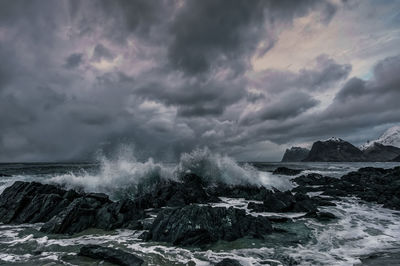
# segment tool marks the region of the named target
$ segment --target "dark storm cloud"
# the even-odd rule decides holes
[[[317,6],[325,11],[326,21],[330,20],[335,12],[335,8],[329,2],[321,1],[248,1],[211,0],[197,1],[193,0],[185,2],[175,18],[170,32],[174,37],[172,44],[167,48],[172,66],[189,74],[196,74],[205,72],[212,68],[223,66],[232,68],[235,72],[244,70],[248,59],[257,48],[261,39],[268,44],[261,48],[262,54],[268,51],[272,47],[276,37],[272,31],[268,31],[266,25],[291,24],[293,19],[307,14],[313,7]],[[327,10],[327,6],[332,7]]]
[[[140,36],[148,38],[153,36],[149,36],[154,28],[160,26],[165,26],[171,18],[171,16],[175,9],[178,1],[172,0],[168,1],[164,0],[146,1],[148,0],[118,0],[112,1],[103,0],[99,1],[101,10],[108,19],[112,21],[112,30],[106,34],[118,41],[125,40],[131,31]]]
[[[247,125],[257,123],[268,120],[283,120],[295,117],[318,105],[319,101],[315,100],[312,96],[302,92],[298,91],[292,91],[294,92],[285,93],[279,97],[274,99],[269,99],[265,104],[260,110],[254,113],[248,115],[244,117],[241,121],[242,124]]]
[[[170,106],[176,106],[178,109],[178,115],[184,116],[221,115],[226,107],[236,102],[245,97],[246,93],[245,86],[246,86],[244,78],[228,78],[221,81],[217,77],[212,77],[206,80],[202,78],[194,78],[187,80],[178,75],[175,79],[168,83],[167,78],[154,81],[152,78],[147,82],[136,90],[135,94],[149,99],[161,101]]]
[[[375,121],[386,114],[385,122],[395,121],[394,115],[387,115],[387,109],[395,110],[393,103],[397,93],[392,85],[397,83],[394,76],[398,71],[397,60],[389,59],[378,64],[374,71],[374,80],[360,80],[360,84],[348,82],[328,109],[318,114],[311,112],[320,107],[318,98],[314,94],[326,92],[344,81],[352,70],[349,64],[341,64],[326,55],[318,56],[313,65],[298,71],[269,70],[254,74],[250,60],[269,51],[279,39],[279,33],[292,26],[294,20],[315,11],[319,14],[317,23],[328,24],[338,8],[329,1],[306,0],[302,1],[220,1],[164,1],[128,0],[105,1],[0,1],[0,56],[5,63],[0,66],[0,160],[67,160],[88,159],[99,147],[111,152],[120,144],[133,144],[141,157],[152,156],[159,159],[173,160],[182,152],[198,146],[209,146],[220,151],[235,151],[250,147],[259,147],[258,142],[268,140],[278,143],[285,143],[289,140],[324,134],[334,127],[338,127],[335,132],[347,132],[351,124],[362,127],[364,119],[361,114],[339,124],[339,114],[349,116],[352,98],[356,107],[373,98],[380,102],[388,101],[387,106],[380,104],[379,114],[370,117]],[[377,87],[382,93],[371,93]]]
[[[66,58],[64,66],[69,69],[75,68],[79,66],[82,63],[83,59],[83,54],[81,53],[74,53],[72,54]]]

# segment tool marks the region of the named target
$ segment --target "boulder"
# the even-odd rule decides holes
[[[306,212],[315,211],[317,207],[317,202],[308,196],[302,193],[298,193],[294,195],[289,191],[284,192],[276,191],[275,193],[271,194],[264,200],[262,204],[255,203],[251,202],[248,204],[248,208],[256,212]]]
[[[324,212],[312,211],[314,212],[310,212],[300,218],[313,218],[318,220],[319,221],[330,221],[338,218],[333,214],[328,212]]]
[[[88,257],[95,259],[102,260],[118,265],[125,266],[138,266],[143,265],[144,261],[135,255],[121,250],[97,245],[86,245],[81,247],[80,251],[77,255]]]
[[[146,216],[144,210],[139,207],[139,204],[134,201],[128,200],[117,202],[111,202],[103,197],[93,197],[93,195],[88,195],[76,199],[63,211],[44,224],[41,228],[40,231],[48,233],[59,234],[72,234],[80,232],[89,228],[95,228],[109,230],[119,228],[142,229],[142,226],[139,220],[144,219]]]
[[[217,184],[216,186],[212,186],[207,188],[207,192],[212,195],[216,197],[221,197],[240,198],[244,198],[248,200],[256,200],[261,201],[268,197],[268,196],[274,192],[262,186],[250,185],[233,185],[235,186],[224,184]]]
[[[69,192],[55,186],[46,184],[42,184],[35,182],[26,182],[18,181],[4,190],[0,197],[0,222],[7,223],[28,223],[45,222],[66,208],[76,196],[67,197]]]
[[[182,177],[181,182],[178,182],[170,180],[161,181],[149,192],[141,194],[134,200],[141,203],[142,208],[158,208],[166,206],[175,207],[179,207],[194,203],[199,203],[220,202],[217,196],[211,194],[206,191],[205,185],[200,177],[194,174],[187,174]]]
[[[159,213],[152,225],[148,234],[143,237],[147,240],[160,241],[171,243],[175,245],[189,246],[194,245],[206,245],[221,240],[232,241],[247,236],[261,239],[267,234],[272,233],[272,227],[270,222],[267,218],[259,216],[255,217],[250,215],[246,215],[245,210],[239,209],[218,207],[191,205],[182,208],[164,209]]]
[[[324,186],[329,185],[336,182],[337,181],[340,179],[331,177],[321,175],[321,174],[312,173],[305,176],[305,175],[300,176],[293,179],[294,182],[301,186]]]
[[[391,169],[376,168],[370,167],[365,167],[347,174],[339,178],[335,178],[323,177],[319,175],[300,176],[292,180],[300,185],[292,191],[302,192],[313,191],[322,191],[324,195],[335,197],[355,196],[360,198],[365,201],[374,202],[381,204],[388,208],[400,210],[400,167],[396,167]],[[317,205],[328,206],[332,204],[327,198],[314,197]],[[317,185],[319,186],[317,188],[313,187]]]
[[[285,167],[277,167],[273,172],[273,174],[278,175],[285,175],[292,176],[300,174],[303,170],[296,169],[292,169]]]

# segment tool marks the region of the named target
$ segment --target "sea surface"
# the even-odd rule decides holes
[[[377,204],[363,202],[355,198],[344,198],[336,202],[337,206],[319,208],[336,214],[340,219],[329,223],[308,219],[298,219],[294,222],[279,224],[289,232],[269,235],[265,240],[241,239],[231,242],[219,242],[210,246],[206,249],[174,247],[165,243],[143,242],[138,238],[142,231],[116,230],[109,232],[98,230],[88,230],[72,236],[60,235],[50,235],[39,232],[40,224],[6,225],[0,224],[0,265],[99,265],[98,261],[76,256],[82,244],[99,244],[122,249],[137,255],[145,260],[145,265],[211,265],[225,258],[233,258],[245,265],[288,265],[296,260],[301,265],[400,265],[400,212],[387,209]],[[236,163],[230,158],[205,153],[188,155],[176,164],[167,164],[157,163],[152,160],[141,162],[131,159],[121,158],[113,160],[104,159],[98,163],[24,163],[0,164],[0,193],[17,180],[53,183],[83,191],[107,193],[113,199],[117,200],[124,197],[133,197],[136,185],[142,182],[150,182],[158,177],[174,179],[177,172],[195,172],[208,178],[233,184],[246,183],[256,184],[286,190],[292,188],[291,177],[274,175],[270,172],[279,166],[301,169],[306,173],[318,173],[336,178],[365,166],[389,168],[400,165],[397,163]],[[246,209],[248,201],[242,199],[220,198],[224,201],[213,206],[233,206]],[[278,215],[296,217],[303,213],[262,213],[261,215]],[[105,262],[100,265],[110,265]]]

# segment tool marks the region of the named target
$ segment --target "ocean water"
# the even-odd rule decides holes
[[[287,230],[287,233],[273,233],[264,240],[242,239],[231,242],[220,241],[204,249],[175,247],[164,243],[144,242],[138,238],[142,231],[116,230],[109,232],[91,229],[72,236],[43,234],[39,232],[40,224],[6,225],[0,224],[0,265],[98,265],[98,261],[76,256],[81,244],[100,244],[125,250],[137,255],[145,260],[145,265],[211,265],[225,258],[235,258],[244,265],[288,265],[295,260],[301,265],[400,265],[400,212],[383,208],[377,204],[363,202],[355,198],[344,198],[336,202],[337,206],[319,208],[335,214],[339,219],[329,223],[316,221],[312,219],[297,219],[293,222],[276,225]],[[150,159],[144,162],[139,162],[132,156],[120,156],[112,160],[103,158],[97,163],[40,163],[0,164],[0,174],[7,175],[0,178],[0,192],[17,180],[53,183],[83,191],[107,193],[111,198],[116,200],[124,197],[133,197],[139,184],[150,184],[160,179],[176,179],[184,173],[193,172],[203,176],[211,181],[225,182],[231,184],[254,184],[286,190],[292,188],[291,177],[272,175],[271,171],[280,166],[303,169],[305,174],[313,172],[335,177],[339,177],[348,172],[367,166],[389,168],[400,165],[397,163],[237,163],[229,157],[213,154],[207,150],[198,150],[189,154],[183,155],[178,163],[158,163]],[[221,198],[223,202],[211,205],[225,207],[234,206],[238,208],[246,209],[248,201],[241,199]],[[303,213],[260,213],[265,216],[278,216],[300,217]],[[111,265],[104,262],[100,265]]]

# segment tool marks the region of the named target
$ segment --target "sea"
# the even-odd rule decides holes
[[[334,207],[320,207],[320,209],[334,214],[339,218],[332,222],[319,222],[313,219],[296,219],[290,223],[277,224],[287,233],[274,233],[261,240],[245,238],[230,242],[220,241],[204,249],[177,247],[164,243],[142,241],[139,237],[143,232],[124,229],[110,231],[92,229],[73,235],[50,235],[39,232],[40,224],[30,224],[14,225],[0,224],[0,265],[112,265],[87,258],[76,256],[81,246],[87,244],[97,244],[121,249],[132,253],[143,259],[146,265],[212,265],[226,258],[232,258],[244,265],[304,265],[400,265],[400,212],[384,208],[380,205],[349,197],[337,200]],[[175,179],[178,173],[187,172],[194,172],[212,180],[232,184],[254,184],[284,190],[292,189],[295,185],[290,181],[293,177],[273,175],[271,171],[280,166],[304,170],[301,174],[316,173],[338,178],[347,173],[366,166],[390,168],[400,165],[399,163],[276,163],[262,162],[252,163],[236,162],[230,158],[203,150],[184,155],[178,163],[163,163],[152,160],[138,161],[134,157],[124,156],[112,159],[102,158],[94,163],[0,163],[0,192],[18,180],[56,184],[81,191],[107,193],[113,201],[128,197],[134,197],[136,185],[143,183],[151,183],[158,178]],[[222,202],[212,206],[233,207],[244,209],[250,214],[246,207],[249,201],[243,199],[221,198]],[[298,217],[305,213],[262,213],[257,215]]]

